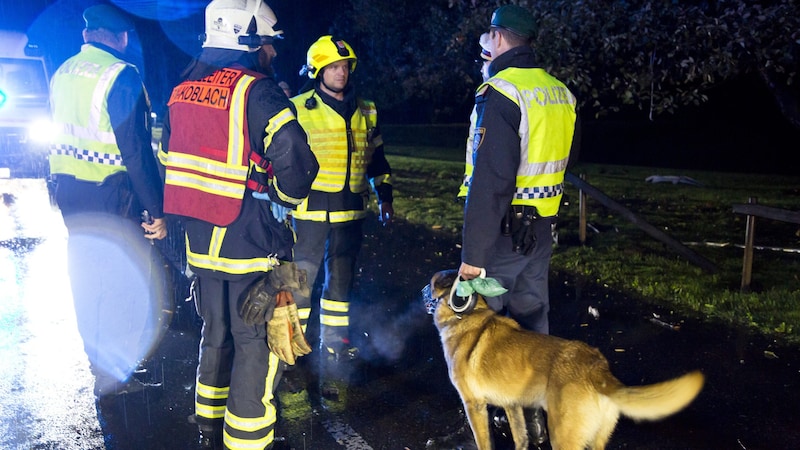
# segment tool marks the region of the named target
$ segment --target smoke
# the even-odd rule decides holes
[[[376,355],[389,361],[397,361],[402,357],[411,338],[418,334],[427,327],[432,327],[432,317],[426,313],[424,302],[421,295],[417,294],[388,306],[382,304],[379,302],[367,311],[366,332],[370,337],[371,346],[375,349]]]

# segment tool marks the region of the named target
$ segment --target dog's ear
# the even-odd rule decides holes
[[[453,269],[443,270],[435,273],[432,278],[431,282],[431,286],[434,294],[436,294],[438,298],[442,298],[447,292],[448,294],[458,275],[458,271]]]

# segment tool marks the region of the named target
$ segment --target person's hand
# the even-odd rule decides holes
[[[145,237],[152,240],[155,239],[164,239],[167,235],[167,223],[165,218],[157,218],[150,224],[143,222],[140,224],[145,231]]]
[[[470,280],[479,277],[482,273],[485,274],[485,269],[478,267],[473,266],[466,263],[462,262],[458,272],[460,277],[465,280]]]
[[[388,226],[392,221],[394,214],[393,206],[391,202],[383,202],[378,204],[379,214],[379,222],[383,224],[383,226]]]
[[[280,223],[282,223],[286,221],[288,215],[291,210],[291,208],[286,207],[272,201],[271,200],[267,192],[259,193],[254,191],[252,194],[253,198],[270,202],[270,208],[274,218]]]

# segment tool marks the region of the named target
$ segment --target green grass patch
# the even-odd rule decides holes
[[[587,200],[587,221],[590,225],[585,246],[579,242],[578,189],[568,183],[559,219],[559,243],[552,260],[552,269],[587,278],[624,294],[683,313],[738,326],[745,326],[793,344],[800,344],[800,254],[776,249],[800,249],[800,225],[756,218],[755,246],[776,248],[756,250],[750,292],[740,292],[746,217],[732,212],[732,204],[747,202],[753,196],[763,205],[796,211],[800,210],[800,177],[709,172],[641,167],[580,164],[571,172],[585,175],[587,181],[646,221],[714,263],[720,269],[714,274],[706,273],[616,213],[591,198]],[[393,169],[396,214],[410,222],[449,232],[459,239],[463,205],[455,199],[463,172],[463,137],[458,144],[449,142],[448,146],[415,145],[399,138],[400,146],[387,139],[387,154]],[[655,174],[688,176],[702,185],[648,183],[644,179]],[[440,130],[414,129],[408,133],[417,142],[424,142],[426,136],[453,134],[464,126]]]

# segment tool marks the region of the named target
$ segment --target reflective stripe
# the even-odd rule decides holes
[[[519,176],[531,176],[549,174],[553,174],[565,171],[566,170],[569,157],[560,160],[537,163],[523,164],[517,174]]]
[[[205,254],[195,253],[187,248],[187,262],[193,267],[215,271],[220,271],[231,274],[247,274],[257,272],[267,272],[280,263],[275,255],[269,255],[264,257],[244,259],[235,259],[210,256]]]
[[[520,199],[525,199],[548,198],[555,197],[563,195],[563,190],[564,186],[563,183],[558,185],[542,187],[522,188],[516,188],[515,194],[515,198]]]
[[[106,98],[111,86],[121,72],[128,65],[123,62],[118,62],[109,66],[100,76],[95,86],[92,96],[92,100],[87,127],[85,130],[74,130],[77,132],[84,132],[88,133],[87,139],[95,140],[103,143],[116,145],[116,140],[113,132],[102,132],[100,126],[102,119],[105,114]]]
[[[320,299],[320,305],[321,309],[326,311],[346,313],[349,311],[349,302],[345,302],[325,299]]]
[[[338,223],[362,219],[366,217],[366,210],[353,210],[351,211],[333,211],[329,213],[329,221],[332,223]]]
[[[196,393],[204,398],[217,399],[227,398],[229,393],[230,389],[229,387],[216,387],[197,382],[196,385]]]
[[[206,405],[199,403],[195,403],[195,411],[198,416],[210,419],[220,419],[224,417],[226,408],[225,405],[216,406]]]
[[[224,417],[226,407],[225,403],[229,395],[229,387],[216,387],[197,382],[196,385],[196,392],[195,411],[198,416],[210,419],[220,419]]]
[[[100,131],[98,128],[82,127],[76,124],[65,123],[61,125],[64,133],[82,140],[95,141],[110,145],[116,145],[116,138],[113,131]],[[96,109],[93,105],[92,110]]]
[[[241,165],[243,161],[248,160],[244,154],[246,148],[245,139],[249,138],[243,133],[237,130],[245,130],[246,118],[246,95],[250,85],[255,81],[255,77],[244,74],[236,85],[232,97],[229,118],[229,138],[227,160],[228,164],[233,165]]]
[[[298,308],[298,316],[301,321],[303,320],[307,320],[310,318],[311,308]]]
[[[266,136],[264,140],[264,148],[269,148],[272,142],[272,138],[283,126],[292,121],[297,119],[289,108],[286,108],[277,114],[271,117],[265,128]]]
[[[349,327],[349,319],[348,317],[325,315],[327,314],[320,314],[320,323],[323,325],[337,327]]]
[[[276,255],[266,255],[262,257],[242,259],[223,258],[219,256],[227,228],[215,227],[212,233],[207,254],[198,253],[191,250],[188,234],[185,235],[186,246],[187,262],[193,267],[233,274],[247,274],[257,272],[267,272],[280,263]]]
[[[95,163],[113,166],[123,166],[122,156],[115,154],[100,153],[84,149],[83,150],[79,150],[73,147],[62,144],[51,148],[51,154],[69,156],[79,160]]]
[[[269,410],[266,417],[246,418],[239,417],[228,411],[225,417],[225,422],[237,430],[248,432],[253,432],[267,427],[275,423],[276,417],[274,409],[270,415]]]

